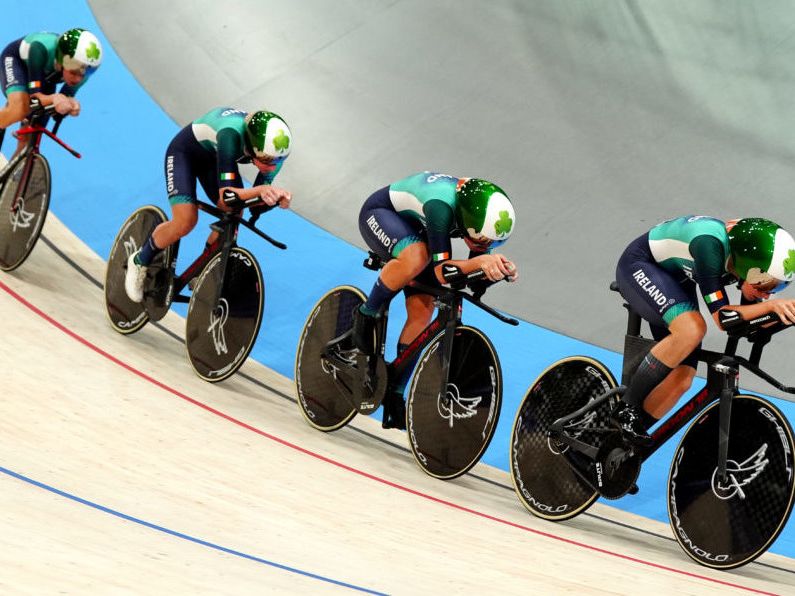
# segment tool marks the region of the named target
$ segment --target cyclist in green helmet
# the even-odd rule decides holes
[[[364,203],[359,216],[359,229],[368,247],[386,262],[366,301],[354,316],[353,343],[358,349],[369,354],[373,354],[375,318],[399,291],[405,291],[407,320],[398,340],[398,354],[402,352],[430,322],[434,311],[434,297],[407,286],[414,278],[427,285],[446,284],[446,277],[456,273],[469,273],[482,268],[488,281],[517,280],[519,270],[511,260],[494,251],[507,240],[515,228],[515,211],[505,192],[493,183],[474,178],[461,178],[433,172],[422,172],[405,178],[375,192]],[[384,401],[383,428],[405,428],[405,406],[403,394],[412,367],[408,367],[408,374],[390,387]],[[451,238],[463,238],[470,252],[467,260],[452,260]]]
[[[647,430],[672,407],[690,386],[696,374],[696,351],[706,333],[707,325],[699,310],[697,292],[701,296],[718,327],[740,317],[747,320],[775,312],[785,324],[795,323],[795,300],[771,297],[791,283],[795,271],[795,239],[775,222],[759,218],[748,218],[726,222],[706,216],[683,216],[660,223],[630,244],[619,259],[616,274],[620,292],[632,308],[649,323],[654,337],[658,342],[649,352],[634,374],[622,399],[628,406],[619,411],[616,420],[627,437],[638,444],[648,444],[650,440]],[[724,286],[739,281],[742,298],[740,305],[730,305]]]
[[[158,253],[189,233],[198,222],[197,180],[212,203],[225,211],[233,210],[224,199],[224,191],[233,191],[236,198],[247,206],[290,208],[291,192],[272,185],[292,147],[292,137],[289,127],[279,115],[268,111],[247,112],[229,107],[220,107],[212,110],[183,128],[173,139],[166,152],[164,168],[172,218],[157,226],[149,238],[139,250],[130,255],[125,280],[125,288],[130,300],[141,303],[148,266]],[[237,164],[250,162],[259,170],[251,188],[244,188]],[[218,234],[213,231],[208,238],[206,250],[216,241]]]
[[[60,35],[53,33],[33,33],[9,43],[0,55],[3,69],[2,88],[8,102],[0,111],[0,129],[4,130],[11,125],[24,119],[28,114],[31,98],[36,98],[45,106],[54,105],[56,112],[62,115],[78,116],[80,112],[80,104],[73,96],[100,65],[103,57],[102,45],[95,35],[83,29],[75,28]],[[56,92],[56,85],[63,83],[61,89]]]

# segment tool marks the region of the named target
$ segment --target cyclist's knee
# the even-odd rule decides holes
[[[19,122],[23,120],[27,115],[29,107],[29,95],[26,93],[12,93],[9,97],[6,109],[7,118],[9,118],[11,123]]]
[[[173,207],[173,219],[169,222],[172,233],[180,238],[184,237],[194,229],[198,221],[198,211],[195,207],[179,205]]]
[[[688,311],[676,317],[669,326],[669,330],[675,342],[684,348],[689,348],[691,351],[698,347],[706,334],[707,328],[706,323],[702,315],[696,311]]]
[[[382,277],[389,287],[396,288],[402,287],[421,273],[427,265],[430,259],[427,247],[424,243],[416,243],[401,251],[400,255],[388,262],[383,271]]]

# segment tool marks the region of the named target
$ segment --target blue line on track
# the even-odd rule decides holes
[[[71,500],[128,521],[204,546],[229,554],[250,560],[283,570],[364,593],[376,595],[384,595],[384,593],[365,588],[305,571],[225,547],[170,529],[133,517],[68,493],[25,476],[1,466],[0,472],[12,477]]]

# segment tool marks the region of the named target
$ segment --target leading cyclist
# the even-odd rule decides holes
[[[157,254],[190,232],[198,221],[196,182],[198,180],[206,194],[222,211],[233,211],[225,196],[231,190],[234,201],[243,202],[247,205],[264,204],[266,209],[274,207],[290,208],[291,192],[271,185],[291,150],[291,132],[284,120],[277,114],[267,111],[246,112],[235,108],[221,107],[212,110],[185,127],[174,137],[166,152],[164,167],[172,219],[158,225],[141,248],[130,255],[125,280],[125,289],[131,301],[139,302],[143,301],[144,285],[148,267]],[[252,162],[258,170],[253,187],[244,189],[237,164]],[[213,231],[208,238],[205,250],[210,250],[218,235]]]
[[[368,247],[386,262],[365,303],[355,311],[352,338],[356,348],[369,356],[375,352],[375,320],[396,294],[403,289],[406,300],[407,320],[399,337],[397,349],[400,355],[430,322],[434,312],[434,297],[407,285],[415,279],[427,285],[443,285],[456,274],[467,273],[482,269],[489,281],[515,280],[519,277],[516,265],[505,256],[493,251],[508,239],[515,227],[515,211],[505,192],[493,183],[478,178],[462,178],[427,171],[409,176],[375,192],[364,203],[359,216],[359,229]],[[383,428],[405,428],[405,405],[403,393],[412,369],[410,365],[402,377],[393,381],[383,401]],[[468,260],[452,260],[451,238],[463,238],[470,251]]]
[[[699,291],[717,326],[739,317],[748,320],[770,313],[776,313],[784,324],[795,324],[795,300],[770,297],[791,283],[795,269],[795,239],[772,220],[748,218],[726,222],[707,216],[683,216],[660,223],[630,244],[619,259],[616,274],[620,292],[632,308],[649,323],[654,337],[658,341],[639,366],[622,398],[626,406],[617,413],[616,420],[626,437],[637,444],[649,444],[652,440],[646,431],[672,407],[690,386],[696,373],[697,359],[695,353],[707,331],[706,321],[699,311],[697,295]],[[742,297],[741,305],[730,306],[724,286],[739,280]]]
[[[30,34],[7,45],[0,56],[3,70],[2,83],[3,92],[7,99],[7,104],[0,109],[0,146],[5,129],[15,123],[24,120],[28,113],[31,98],[37,98],[43,106],[53,105],[57,114],[79,116],[81,104],[73,97],[101,64],[103,53],[101,44],[95,35],[85,29],[73,28],[60,35],[46,32]],[[20,139],[17,151],[24,143],[24,139]],[[60,90],[56,92],[58,83],[63,83]]]

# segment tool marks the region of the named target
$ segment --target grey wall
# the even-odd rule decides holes
[[[218,1],[90,0],[93,11],[114,47],[148,91],[180,125],[216,105],[228,104],[254,110],[263,107],[282,113],[293,129],[296,149],[278,182],[295,192],[295,211],[343,238],[362,247],[355,223],[360,203],[375,189],[415,171],[427,169],[492,179],[505,188],[517,206],[517,232],[504,250],[521,264],[521,282],[496,288],[490,302],[525,319],[599,345],[620,350],[624,316],[617,297],[606,290],[619,254],[627,243],[662,218],[691,213],[720,217],[765,216],[795,230],[792,203],[795,107],[795,12],[787,1],[649,0],[645,1],[481,0]],[[773,371],[786,372],[785,354],[795,345],[794,337],[781,340]],[[712,328],[710,345],[719,345],[720,334]]]

